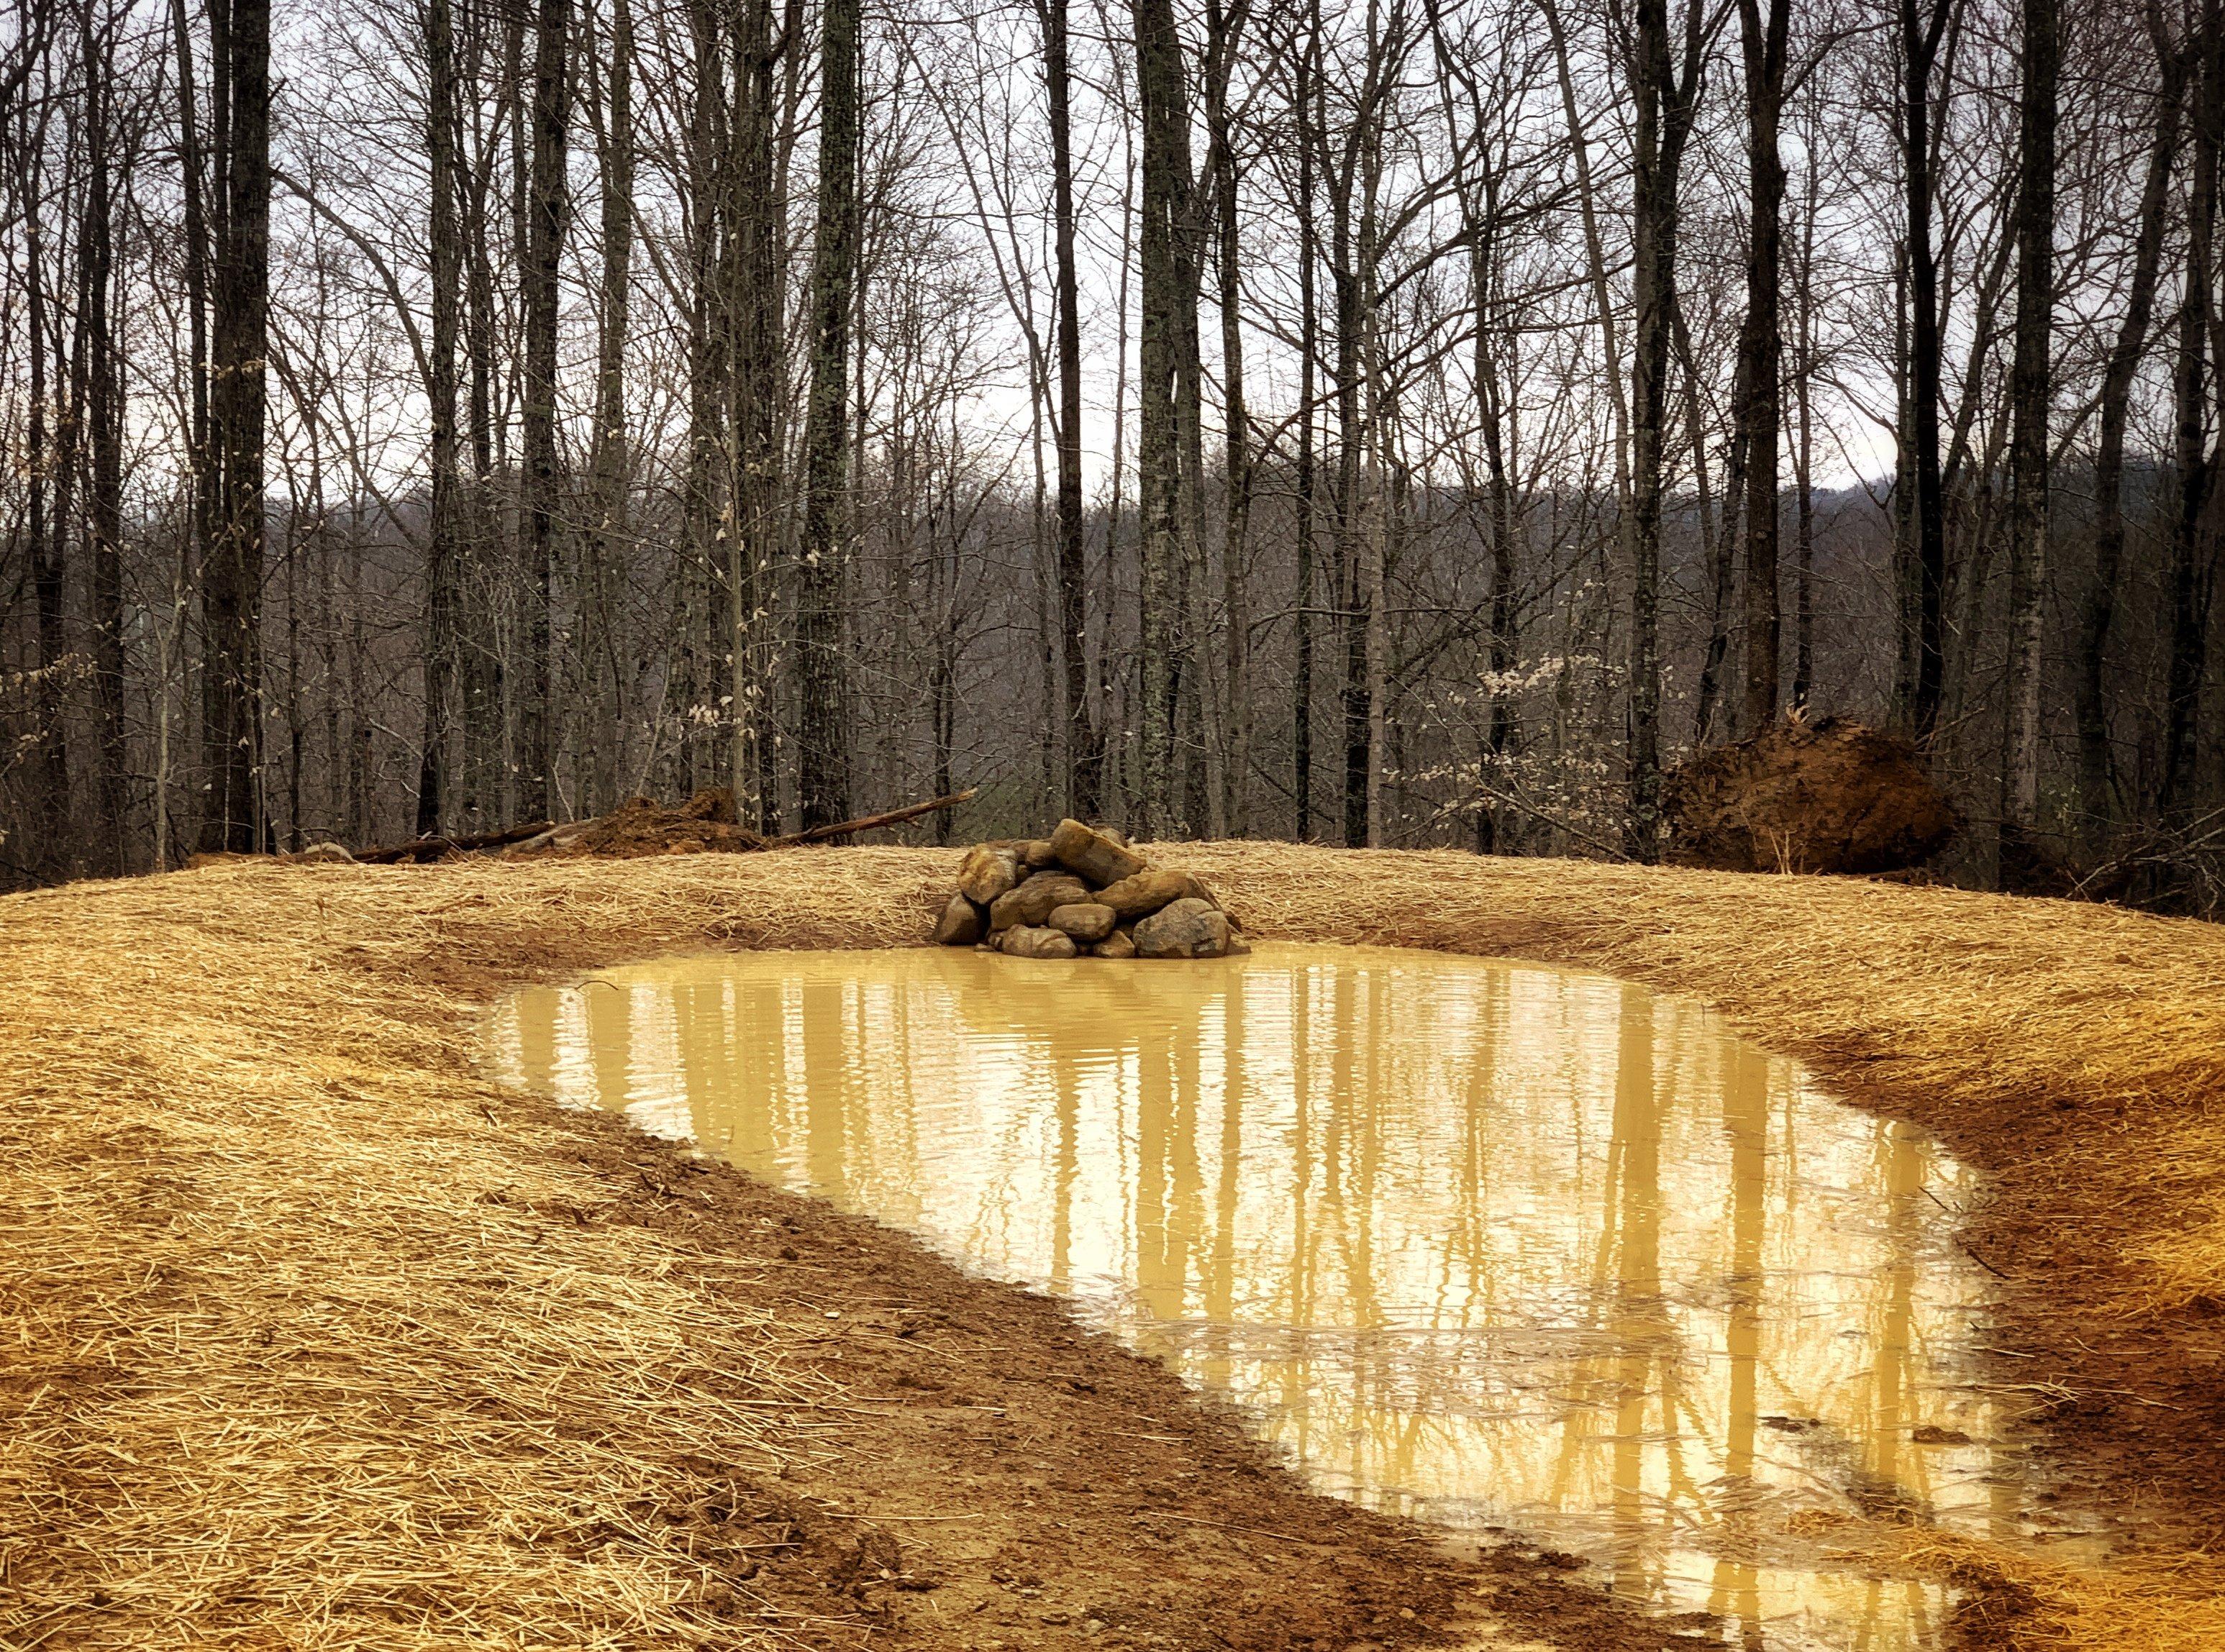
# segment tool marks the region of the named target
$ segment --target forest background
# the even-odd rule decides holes
[[[2225,528],[2217,168],[2225,134],[2225,0],[10,0],[0,64],[0,888],[176,865],[190,852],[351,845],[603,812],[629,794],[732,786],[745,823],[790,829],[978,784],[972,805],[909,830],[949,840],[1083,814],[1148,832],[1657,858],[1664,769],[1786,718],[1854,717],[1914,740],[1969,823],[1949,872],[1966,882],[2108,892],[2196,912],[2225,902],[2225,705],[2215,588]]]

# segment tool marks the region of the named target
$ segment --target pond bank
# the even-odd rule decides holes
[[[371,868],[240,865],[1,901],[0,1295],[20,1334],[0,1338],[0,1640],[114,1647],[223,1636],[239,1645],[682,1644],[1334,1645],[1508,1632],[1600,1649],[1663,1645],[1667,1630],[1607,1607],[1586,1575],[1512,1551],[1472,1573],[1406,1528],[1312,1496],[1169,1378],[1022,1291],[969,1280],[902,1238],[582,1116],[495,1089],[478,1066],[478,1015],[504,985],[700,946],[885,946],[916,941],[955,868],[955,851],[859,849],[581,864]],[[2067,1480],[2136,1499],[2159,1553],[2096,1575],[1904,1533],[1896,1549],[1975,1588],[1968,1629],[1982,1640],[2212,1644],[2215,1579],[2187,1556],[2225,1501],[2225,1256],[2213,1190],[2225,1150],[2225,931],[2095,908],[1838,882],[1217,844],[1163,851],[1209,878],[1255,935],[1448,947],[1592,966],[1703,998],[1861,1101],[1914,1119],[1995,1180],[1963,1237],[2005,1284],[1996,1340]]]

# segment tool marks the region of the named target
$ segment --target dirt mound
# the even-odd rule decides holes
[[[1670,836],[1670,858],[1677,864],[1727,870],[1865,874],[1901,870],[1925,861],[1949,842],[1960,825],[1955,811],[1907,743],[1851,721],[1829,718],[1813,725],[1789,720],[1753,738],[1698,756],[1665,778],[1664,804]]]

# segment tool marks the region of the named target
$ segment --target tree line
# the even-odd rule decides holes
[[[2225,7],[2209,0],[375,0],[354,9],[240,0],[12,0],[0,54],[0,881],[17,885],[336,839],[351,845],[601,812],[631,794],[731,787],[745,822],[790,829],[979,783],[971,818],[916,831],[1010,830],[1068,812],[1148,832],[1658,858],[1663,775],[1685,756],[1797,717],[1852,716],[1905,733],[1969,819],[1957,876],[2213,905],[2225,832],[2225,712],[2215,650],[2225,320],[2216,265]]]

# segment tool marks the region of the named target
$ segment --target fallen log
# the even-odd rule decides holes
[[[700,807],[700,799],[675,811],[643,798],[633,800],[606,816],[561,826],[542,819],[487,832],[429,837],[358,852],[353,858],[367,864],[430,864],[452,852],[468,853],[510,848],[529,855],[542,850],[612,858],[670,851],[674,848],[748,852],[826,843],[865,831],[895,826],[960,806],[974,797],[977,788],[766,840],[716,817],[717,810]]]
[[[466,852],[498,848],[529,839],[551,830],[555,823],[542,820],[517,825],[487,832],[420,838],[401,845],[358,851],[353,858],[361,864],[390,864],[409,861],[427,864],[452,851]]]
[[[825,842],[859,832],[902,824],[929,814],[955,807],[973,799],[979,788],[890,811],[825,826],[771,839],[766,847],[775,849]]]

